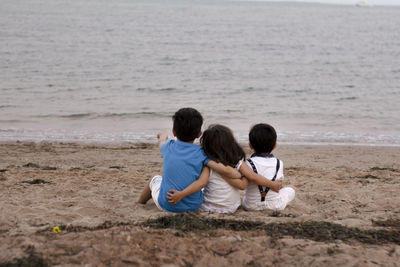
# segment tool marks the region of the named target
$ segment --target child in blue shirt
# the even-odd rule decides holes
[[[161,150],[163,161],[163,175],[153,177],[143,190],[138,200],[139,203],[144,204],[151,198],[159,208],[169,212],[177,213],[181,212],[198,210],[203,201],[203,194],[201,189],[207,184],[210,172],[209,167],[221,174],[232,178],[240,179],[241,174],[233,168],[210,160],[204,153],[201,147],[193,143],[195,139],[200,137],[202,133],[201,128],[203,121],[201,114],[196,110],[192,108],[182,108],[175,113],[173,117],[173,133],[177,140],[168,140],[168,135],[165,131],[158,135],[158,144]],[[168,196],[174,194],[174,199]]]

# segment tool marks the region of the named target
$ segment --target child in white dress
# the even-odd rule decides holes
[[[248,184],[248,180],[243,177],[240,179],[234,179],[224,178],[216,172],[210,170],[209,180],[203,191],[204,197],[203,203],[200,207],[200,210],[222,213],[234,213],[241,204],[240,190],[244,190]],[[230,129],[222,125],[211,125],[203,134],[200,141],[205,153],[209,158],[228,166],[232,166],[238,170],[245,157],[244,151],[236,141]],[[229,184],[228,182],[235,184],[233,185]]]

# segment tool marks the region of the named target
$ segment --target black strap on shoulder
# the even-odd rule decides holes
[[[248,158],[247,160],[250,164],[252,168],[255,173],[259,173],[258,172],[255,165],[254,166],[254,162],[250,159],[252,158]]]
[[[260,192],[261,198],[261,202],[264,202],[267,194],[270,189],[271,188],[266,187],[264,190],[262,186],[258,185],[259,190]],[[272,181],[275,181],[280,167],[280,163],[279,159],[277,159],[276,170],[274,177],[273,176]],[[258,174],[257,168],[256,167],[253,161],[252,162],[251,158],[250,158],[246,160],[250,163],[250,164],[254,172]],[[272,157],[268,155],[270,155],[274,156],[272,154],[268,154],[267,158],[268,157]],[[253,153],[252,157],[255,156]],[[258,155],[256,155],[256,156],[260,156]]]
[[[272,181],[275,181],[277,177],[278,172],[280,167],[280,161],[281,160],[277,159],[276,170],[276,172],[273,178],[272,177]]]

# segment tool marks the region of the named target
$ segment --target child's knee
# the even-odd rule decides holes
[[[293,195],[293,198],[295,196],[295,192],[294,188],[290,187],[287,187],[287,189],[289,193],[289,194]]]
[[[288,202],[292,201],[295,197],[295,190],[291,187],[285,187],[280,190],[280,194],[282,192],[283,196],[284,195]]]

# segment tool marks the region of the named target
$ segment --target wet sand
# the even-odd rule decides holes
[[[202,266],[207,265],[230,266],[263,266],[267,265],[286,266],[338,266],[397,266],[400,259],[400,148],[390,147],[281,145],[274,154],[284,162],[285,184],[296,188],[296,199],[282,212],[277,214],[271,211],[249,212],[240,209],[233,215],[212,214],[201,212],[186,216],[197,218],[201,224],[208,219],[216,219],[222,226],[199,231],[194,228],[184,230],[168,226],[164,229],[157,229],[143,223],[149,220],[172,215],[158,210],[151,200],[145,205],[135,203],[139,194],[148,179],[162,171],[162,161],[160,153],[155,144],[99,144],[10,142],[0,144],[0,264],[10,263],[20,265],[31,262],[41,265],[79,265],[98,266],[153,265]],[[341,232],[337,235],[326,236],[318,233],[338,228]],[[232,220],[239,223],[238,229],[227,227],[223,220]],[[259,222],[263,227],[245,227],[248,221]],[[277,234],[271,234],[267,229],[275,229],[273,225],[289,226],[285,229],[276,228]],[[376,239],[362,238],[369,231],[380,234],[372,234]],[[314,229],[301,228],[309,223],[320,226]],[[55,226],[61,227],[61,233],[52,233]]]

